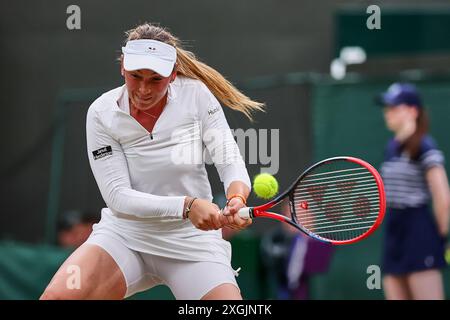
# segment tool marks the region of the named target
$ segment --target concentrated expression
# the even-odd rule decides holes
[[[132,71],[127,71],[122,69],[129,96],[130,101],[133,107],[139,110],[148,110],[166,103],[166,97],[170,83],[175,77],[175,73],[173,73],[168,77],[163,77],[157,73],[151,70],[144,69]]]

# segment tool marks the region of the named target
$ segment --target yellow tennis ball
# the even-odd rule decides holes
[[[271,175],[267,173],[261,173],[254,178],[253,185],[253,189],[258,197],[265,199],[269,199],[275,196],[278,192],[278,183],[274,176]]]
[[[445,255],[445,259],[448,265],[450,265],[450,247],[446,249]]]

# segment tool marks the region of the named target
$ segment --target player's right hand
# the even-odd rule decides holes
[[[245,205],[241,199],[237,197],[230,199],[227,205],[223,210],[220,219],[222,224],[227,226],[233,229],[241,230],[247,227],[252,224],[252,218],[245,219],[240,217],[238,213],[240,209],[245,207]]]

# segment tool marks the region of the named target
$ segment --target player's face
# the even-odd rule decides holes
[[[139,110],[147,110],[160,104],[166,102],[165,98],[167,93],[170,82],[175,79],[176,73],[174,72],[168,77],[163,77],[157,73],[151,70],[144,69],[133,71],[127,71],[122,69],[131,103],[133,107]]]
[[[410,106],[404,105],[397,106],[386,106],[384,109],[384,116],[386,124],[389,130],[396,132],[402,129],[406,123],[411,121],[415,121],[417,116],[417,112],[416,108]]]

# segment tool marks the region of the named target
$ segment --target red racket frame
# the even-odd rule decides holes
[[[297,180],[293,183],[289,189],[274,199],[264,205],[248,208],[250,217],[262,217],[269,218],[285,222],[300,230],[307,235],[312,237],[320,241],[330,243],[334,245],[341,245],[354,243],[366,238],[374,232],[381,224],[384,218],[386,206],[386,201],[383,181],[377,170],[371,165],[365,161],[357,158],[345,156],[340,156],[323,160],[313,165],[304,171]],[[344,160],[358,164],[368,169],[375,179],[378,188],[380,208],[378,216],[375,222],[366,232],[355,238],[347,240],[330,240],[319,236],[309,231],[298,223],[295,214],[295,209],[293,205],[293,193],[297,186],[309,172],[318,167],[329,162],[338,161]],[[292,219],[276,213],[265,211],[279,204],[285,197],[289,197],[290,210]]]

